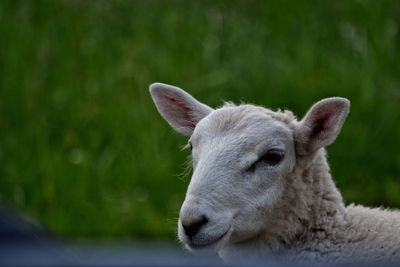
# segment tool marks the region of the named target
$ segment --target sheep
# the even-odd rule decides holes
[[[291,111],[273,111],[256,105],[225,103],[222,107],[214,109],[198,101],[180,88],[160,83],[150,85],[151,96],[161,116],[178,132],[189,137],[187,146],[191,149],[193,172],[179,216],[178,225],[178,236],[188,249],[194,252],[216,253],[225,261],[229,262],[246,259],[260,259],[320,262],[330,264],[354,263],[395,262],[400,260],[400,212],[354,205],[345,206],[341,194],[333,182],[327,160],[325,147],[335,141],[349,112],[350,104],[349,100],[339,97],[326,98],[316,103],[311,107],[302,120],[297,120]]]

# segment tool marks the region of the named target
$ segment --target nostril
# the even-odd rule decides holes
[[[205,225],[208,221],[207,217],[203,215],[199,218],[199,219],[188,222],[182,223],[182,226],[186,235],[190,238],[198,233],[203,225]]]

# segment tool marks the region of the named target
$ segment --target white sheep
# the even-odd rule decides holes
[[[179,217],[178,232],[180,240],[192,251],[206,251],[217,252],[226,262],[242,259],[278,259],[332,263],[365,262],[394,262],[400,260],[400,212],[353,205],[345,206],[340,193],[332,180],[324,148],[335,140],[349,111],[350,102],[344,98],[334,97],[321,100],[312,106],[303,119],[299,122],[290,111],[274,111],[258,106],[242,104],[237,106],[229,103],[217,109],[213,109],[199,102],[183,90],[166,84],[156,83],[150,86],[151,95],[159,112],[174,129],[190,138],[188,144],[192,151],[193,173]]]

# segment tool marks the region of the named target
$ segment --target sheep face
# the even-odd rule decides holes
[[[217,251],[230,244],[246,240],[266,232],[274,220],[275,209],[284,198],[283,193],[285,186],[290,186],[290,178],[299,165],[299,159],[312,157],[318,149],[333,142],[340,130],[349,109],[349,101],[342,98],[333,98],[322,100],[313,106],[302,121],[298,122],[290,112],[276,112],[252,105],[242,105],[236,106],[228,104],[215,110],[199,102],[183,90],[172,86],[157,83],[150,86],[150,91],[157,108],[161,114],[174,129],[183,134],[189,136],[188,146],[192,149],[193,174],[180,213],[178,225],[178,234],[181,241],[192,251]]]
[[[179,237],[191,250],[217,250],[228,242],[237,242],[256,235],[268,227],[268,221],[272,219],[271,212],[273,207],[280,198],[283,188],[283,181],[285,176],[292,171],[295,161],[294,143],[292,131],[286,124],[271,117],[268,110],[248,105],[234,107],[223,107],[212,112],[197,124],[189,140],[189,145],[192,149],[192,155],[193,173],[186,197],[180,212],[179,229]]]

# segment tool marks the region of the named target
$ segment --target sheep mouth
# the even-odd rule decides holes
[[[209,241],[205,243],[197,243],[197,244],[192,242],[188,243],[189,248],[195,250],[199,250],[209,248],[216,244],[220,241],[228,234],[229,230],[229,229],[221,235],[216,238]]]

